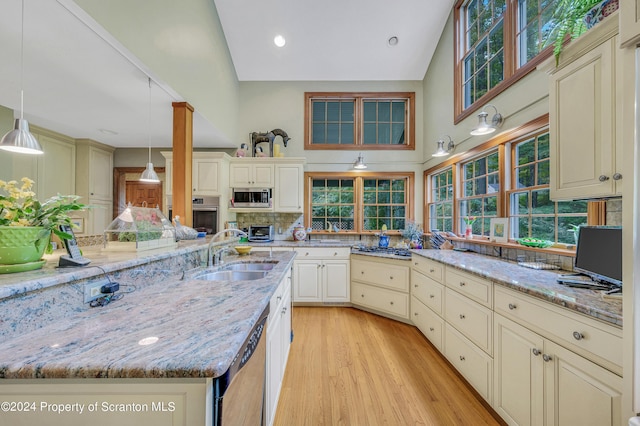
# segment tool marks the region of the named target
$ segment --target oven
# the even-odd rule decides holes
[[[218,219],[219,197],[210,196],[192,197],[192,227],[200,232],[205,232],[208,234],[215,234],[218,230]],[[172,200],[172,196],[167,196],[168,217],[171,222],[173,218]]]

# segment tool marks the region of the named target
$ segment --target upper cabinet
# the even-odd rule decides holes
[[[227,154],[219,152],[194,152],[192,155],[192,195],[206,195],[227,197],[228,183],[228,169],[229,157]],[[166,195],[171,195],[174,190],[172,185],[173,171],[173,152],[160,152],[166,158],[165,169],[166,182],[165,187]]]
[[[275,177],[274,206],[276,212],[283,212],[302,213],[303,209],[304,187],[303,188],[304,170],[304,166],[302,162],[292,164],[275,164]]]
[[[230,168],[230,186],[233,188],[273,188],[275,183],[274,174],[274,166],[272,162],[266,163],[269,159],[259,159],[249,158],[247,159],[233,159]]]
[[[618,24],[617,15],[610,17],[593,28],[580,38],[572,42],[563,50],[559,65],[555,67],[555,58],[551,58],[540,67],[550,72],[549,112],[550,128],[550,190],[552,200],[566,200],[618,196],[622,194],[622,160],[621,121],[616,118],[621,112],[621,100],[617,93],[622,88],[617,64]]]
[[[619,3],[620,10],[619,14],[620,22],[620,42],[623,47],[633,47],[639,43],[640,43],[640,0],[624,0]]]

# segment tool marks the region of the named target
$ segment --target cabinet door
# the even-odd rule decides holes
[[[618,425],[622,424],[621,402],[622,378],[566,349],[549,341],[545,341],[544,355],[546,356],[544,364],[545,384],[546,424],[565,426],[573,425],[590,426]]]
[[[273,164],[253,164],[253,176],[252,185],[256,187],[265,188],[274,188],[274,168]]]
[[[437,315],[418,299],[412,295],[411,302],[412,319],[414,324],[422,333],[441,353],[444,349],[443,344],[444,320]]]
[[[551,78],[550,97],[550,184],[551,198],[555,200],[583,198],[612,195],[615,193],[615,181],[613,175],[616,171],[614,162],[615,154],[615,81],[613,73],[614,49],[614,39],[607,41],[558,71]]]
[[[247,187],[251,186],[252,176],[252,172],[251,165],[247,164],[230,164],[230,186],[233,188],[240,188]]]
[[[275,165],[275,184],[274,203],[276,212],[303,212],[303,165]]]
[[[278,311],[273,320],[269,322],[267,331],[266,382],[265,409],[266,425],[272,425],[275,414],[281,385],[282,371],[282,333],[281,316]]]
[[[214,160],[200,159],[195,159],[193,162],[192,178],[193,182],[193,190],[194,194],[209,195],[217,195],[220,189],[218,183],[219,179],[218,179],[220,167],[220,163]]]
[[[350,302],[349,269],[350,262],[347,260],[342,260],[330,261],[328,260],[323,262],[322,266],[323,276],[323,289],[324,287],[323,301],[336,302]]]
[[[93,199],[108,200],[112,200],[113,162],[112,153],[90,146],[89,151],[89,197]]]
[[[282,381],[286,367],[291,343],[291,326],[292,322],[291,301],[291,287],[289,284],[286,290],[281,310],[281,363],[281,381]],[[290,280],[291,276],[287,276],[286,280]]]
[[[499,315],[495,315],[494,377],[494,396],[493,407],[496,411],[508,424],[527,426],[544,424],[544,395],[542,351],[544,347],[544,341],[541,336]]]
[[[112,216],[112,210],[113,206],[111,201],[106,201],[92,200],[88,203],[95,207],[88,210],[88,223],[84,224],[84,230],[83,234],[90,235],[102,235],[113,219]]]
[[[321,261],[315,260],[296,260],[294,263],[294,289],[293,302],[322,302],[322,288],[320,276]]]
[[[625,0],[620,2],[619,8],[620,30],[621,42],[623,46],[632,47],[640,41],[640,0]]]
[[[38,156],[38,173],[36,178],[37,190],[37,196],[42,201],[58,194],[68,195],[76,193],[75,188],[75,181],[76,177],[75,168],[76,161],[75,154],[75,145],[61,141],[42,135],[38,138],[47,155]],[[80,200],[85,204],[88,200]]]

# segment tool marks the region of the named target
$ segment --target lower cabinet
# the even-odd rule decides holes
[[[469,340],[452,326],[446,322],[445,327],[445,356],[486,401],[491,402],[492,394],[492,377],[493,359]]]
[[[396,319],[406,321],[410,320],[409,291],[410,263],[406,261],[383,258],[353,255],[351,262],[351,304],[369,309],[376,313]]]
[[[621,425],[621,400],[622,378],[561,346],[508,319],[496,314],[495,322],[494,409],[509,425]]]
[[[411,301],[412,320],[414,324],[422,333],[440,352],[444,352],[444,320],[436,314],[422,302],[414,296],[412,296]]]
[[[289,352],[291,341],[291,273],[289,273],[281,283],[271,299],[270,304],[270,313],[268,318],[267,333],[266,381],[265,388],[265,417],[267,426],[273,424]]]
[[[349,260],[350,248],[340,247],[342,248],[296,248],[297,256],[294,262],[294,279],[293,302],[300,303],[327,303],[335,302],[340,303],[349,302],[350,298],[349,278],[350,274],[350,265]]]

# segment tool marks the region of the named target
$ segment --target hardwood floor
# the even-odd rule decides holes
[[[500,424],[474,396],[462,381],[415,327],[352,308],[336,307],[293,307],[293,324],[294,336],[274,424],[283,426],[314,425],[495,425]]]

